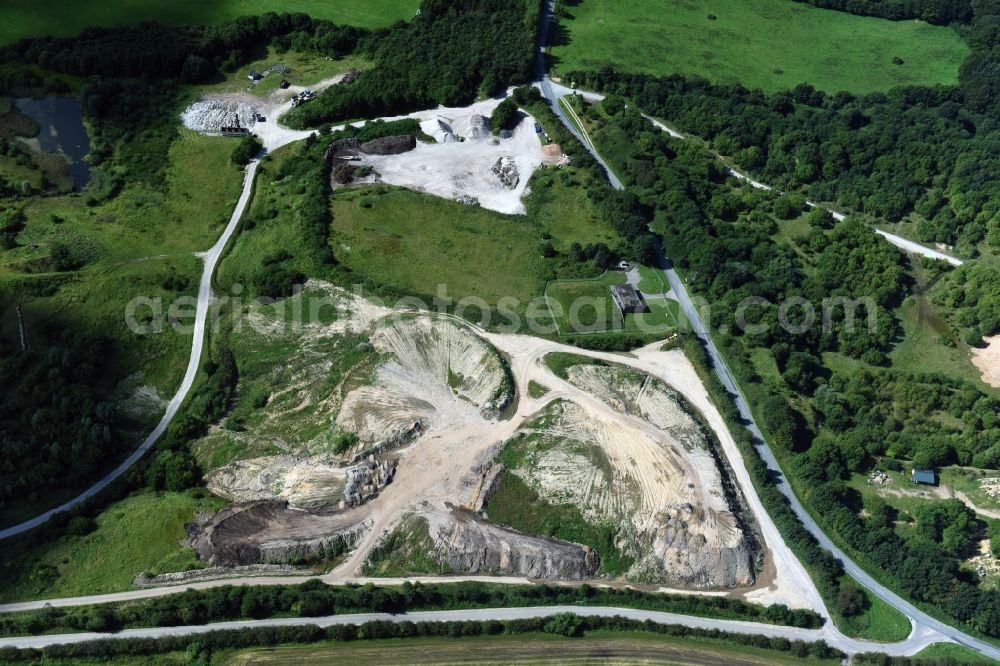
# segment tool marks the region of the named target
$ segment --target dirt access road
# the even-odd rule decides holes
[[[0,530],[0,541],[19,535],[41,526],[57,513],[68,511],[101,492],[124,474],[150,450],[164,433],[183,403],[191,389],[200,366],[205,336],[206,319],[212,298],[212,281],[215,269],[249,204],[253,190],[253,184],[259,165],[259,159],[252,159],[246,169],[241,194],[229,221],[216,243],[207,251],[196,255],[204,261],[199,287],[191,352],[186,370],[179,387],[169,402],[162,418],[154,429],[133,452],[117,467],[93,485],[74,498],[34,518]],[[271,151],[289,143],[303,139],[311,133],[292,130],[270,121],[261,125],[261,137],[267,151]],[[319,83],[315,89],[325,88],[341,80],[341,75]],[[285,112],[292,107],[289,101],[277,107],[276,111]]]

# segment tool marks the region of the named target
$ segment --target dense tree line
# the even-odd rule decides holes
[[[324,629],[314,625],[298,627],[257,627],[239,630],[219,630],[192,637],[177,636],[154,639],[126,639],[90,641],[82,643],[52,646],[41,649],[0,648],[0,660],[7,662],[96,658],[108,660],[119,657],[185,652],[190,664],[210,664],[215,651],[286,644],[312,644],[327,641],[345,642],[429,636],[455,638],[478,636],[544,633],[573,638],[583,636],[589,631],[607,631],[642,632],[667,636],[700,638],[742,646],[773,650],[803,659],[835,659],[847,656],[821,641],[811,643],[756,635],[748,635],[639,621],[622,617],[585,617],[564,613],[547,617],[517,620],[452,621],[446,622],[372,621],[357,625],[337,625]]]
[[[174,79],[190,83],[207,82],[219,77],[219,68],[230,71],[262,52],[263,47],[272,42],[281,49],[293,47],[303,50],[316,50],[333,57],[345,55],[353,51],[366,32],[358,28],[340,26],[299,13],[269,13],[258,16],[249,16],[213,26],[168,26],[153,22],[113,28],[88,28],[75,37],[63,38],[47,37],[23,40],[0,51],[0,61],[37,64],[50,71],[88,77]]]
[[[0,509],[17,502],[36,502],[63,488],[69,479],[93,478],[101,469],[105,461],[121,453],[125,446],[114,427],[116,414],[114,406],[95,399],[95,387],[102,387],[106,379],[105,369],[115,362],[115,347],[110,339],[83,335],[67,327],[61,334],[53,332],[51,338],[56,342],[46,350],[24,353],[15,345],[0,338],[0,491]]]
[[[919,19],[933,24],[946,25],[955,21],[962,22],[969,20],[972,15],[972,3],[968,0],[797,0],[814,6],[867,16],[871,16],[894,20]]]
[[[966,341],[971,345],[977,345],[981,338],[1000,333],[1000,271],[990,265],[981,263],[971,263],[962,266],[947,276],[933,292],[936,300],[944,305],[957,311],[957,323],[967,329]]]
[[[1000,245],[1000,205],[994,195],[1000,185],[1000,126],[991,116],[979,115],[964,105],[958,88],[902,88],[858,97],[845,93],[829,95],[803,84],[790,91],[770,95],[736,86],[715,86],[705,81],[676,76],[660,78],[603,71],[587,76],[587,85],[633,98],[647,112],[669,119],[680,128],[706,138],[719,153],[727,155],[759,179],[784,189],[801,190],[815,200],[835,202],[843,207],[895,222],[914,211],[921,217],[916,229],[920,241],[957,244],[970,254],[983,239]],[[577,81],[587,75],[574,74]]]
[[[433,107],[437,105],[456,106],[472,102],[478,93],[494,94],[514,83],[529,81],[533,75],[535,37],[540,7],[540,0],[424,0],[420,14],[411,21],[375,32],[360,48],[376,65],[350,84],[328,88],[316,100],[293,111],[287,120],[294,127],[316,126],[324,122],[361,117],[391,115]]]
[[[970,255],[982,240],[1000,248],[1000,202],[994,194],[1000,189],[1000,22],[1000,0],[981,0],[966,35],[973,51],[962,66],[958,87],[900,87],[891,91],[858,96],[843,92],[829,95],[804,83],[789,91],[768,94],[736,85],[713,85],[703,80],[679,76],[657,77],[617,72],[611,69],[570,75],[582,85],[631,98],[648,113],[667,118],[680,128],[707,139],[717,152],[729,156],[761,180],[785,189],[800,190],[815,200],[834,202],[849,209],[893,221],[914,212],[918,214],[917,234],[922,241],[955,244]]]
[[[785,211],[775,204],[784,197],[736,184],[713,156],[693,142],[674,140],[623,106],[594,132],[599,144],[614,137],[613,168],[626,178],[651,220],[659,220],[664,246],[692,289],[712,303],[710,328],[729,332],[718,337],[732,372],[744,387],[767,435],[808,491],[803,500],[864,559],[886,572],[905,595],[933,604],[984,633],[996,632],[1000,626],[1000,592],[979,590],[973,577],[958,574],[958,562],[983,526],[952,507],[939,507],[911,518],[917,527],[912,538],[901,539],[892,528],[896,517],[860,504],[860,496],[844,484],[852,472],[866,472],[882,455],[934,466],[956,462],[991,467],[1000,448],[999,402],[967,384],[936,375],[913,375],[882,366],[899,330],[892,311],[911,289],[900,253],[856,219],[837,222],[822,212],[809,214],[810,231],[790,244],[772,238]],[[828,323],[795,328],[795,309],[788,318],[793,327],[778,325],[779,304],[799,299],[818,308],[828,298],[867,299],[870,319],[860,313],[851,327],[845,309],[834,309]],[[788,539],[807,547],[806,563],[817,571],[819,587],[850,611],[852,593],[833,588],[840,568],[811,555],[808,535]],[[763,382],[750,358],[756,349],[769,349],[781,377]],[[833,372],[826,366],[820,352],[837,351],[860,361],[855,370]],[[742,313],[738,307],[747,297],[767,301]],[[774,518],[788,531],[797,529],[779,513]],[[756,462],[749,464],[753,473],[766,479],[766,470],[753,470]],[[746,325],[766,325],[755,331]]]
[[[117,631],[125,628],[185,625],[243,619],[258,619],[283,616],[314,617],[336,614],[375,612],[399,613],[426,610],[546,605],[619,606],[702,616],[739,619],[806,628],[818,628],[824,623],[820,616],[809,610],[791,610],[783,605],[762,606],[726,597],[705,597],[651,593],[628,589],[590,587],[485,585],[467,582],[439,584],[403,583],[400,587],[350,586],[327,586],[316,578],[299,585],[277,586],[226,586],[197,591],[193,589],[174,595],[124,604],[109,604],[67,609],[50,608],[0,618],[0,635],[21,635],[60,631]]]

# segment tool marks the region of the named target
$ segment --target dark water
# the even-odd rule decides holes
[[[17,107],[26,115],[38,122],[40,129],[37,138],[42,149],[51,153],[63,153],[71,159],[69,170],[76,190],[82,189],[90,180],[90,165],[83,159],[90,150],[89,139],[82,120],[82,112],[78,101],[71,97],[47,97],[40,99],[23,98],[16,100]]]

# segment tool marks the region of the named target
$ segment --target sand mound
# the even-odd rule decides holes
[[[549,503],[575,505],[589,523],[617,525],[617,545],[636,561],[627,575],[631,580],[667,583],[696,588],[744,586],[754,581],[755,536],[746,532],[733,508],[725,477],[698,422],[688,413],[674,390],[638,371],[618,366],[581,365],[568,368],[569,381],[615,410],[609,413],[567,400],[552,403],[542,415],[524,427],[507,445],[515,447],[521,461],[510,471],[524,481]],[[614,412],[636,417],[622,421]]]
[[[395,321],[377,330],[371,339],[374,348],[389,357],[377,366],[372,383],[348,393],[337,419],[337,425],[357,434],[363,443],[376,446],[394,445],[434,428],[457,428],[481,420],[494,418],[512,399],[513,391],[507,368],[495,349],[464,326],[431,317],[415,317]]]
[[[285,499],[292,508],[317,509],[338,505],[344,498],[344,490],[347,480],[347,470],[325,455],[302,459],[292,456],[271,456],[233,462],[211,473],[206,480],[208,488],[214,493],[231,501],[238,502],[271,499]]]
[[[994,387],[1000,388],[1000,335],[996,335],[985,339],[986,343],[986,347],[982,348],[973,348],[972,351],[973,356],[972,361],[982,374],[982,378],[984,382]]]

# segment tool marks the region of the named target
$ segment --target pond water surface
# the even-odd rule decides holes
[[[23,98],[15,100],[19,110],[39,123],[40,129],[37,140],[41,149],[47,152],[64,154],[71,159],[69,171],[77,191],[83,188],[90,180],[90,165],[84,159],[90,149],[89,139],[82,118],[82,111],[78,101],[72,97],[52,96],[39,99]]]

